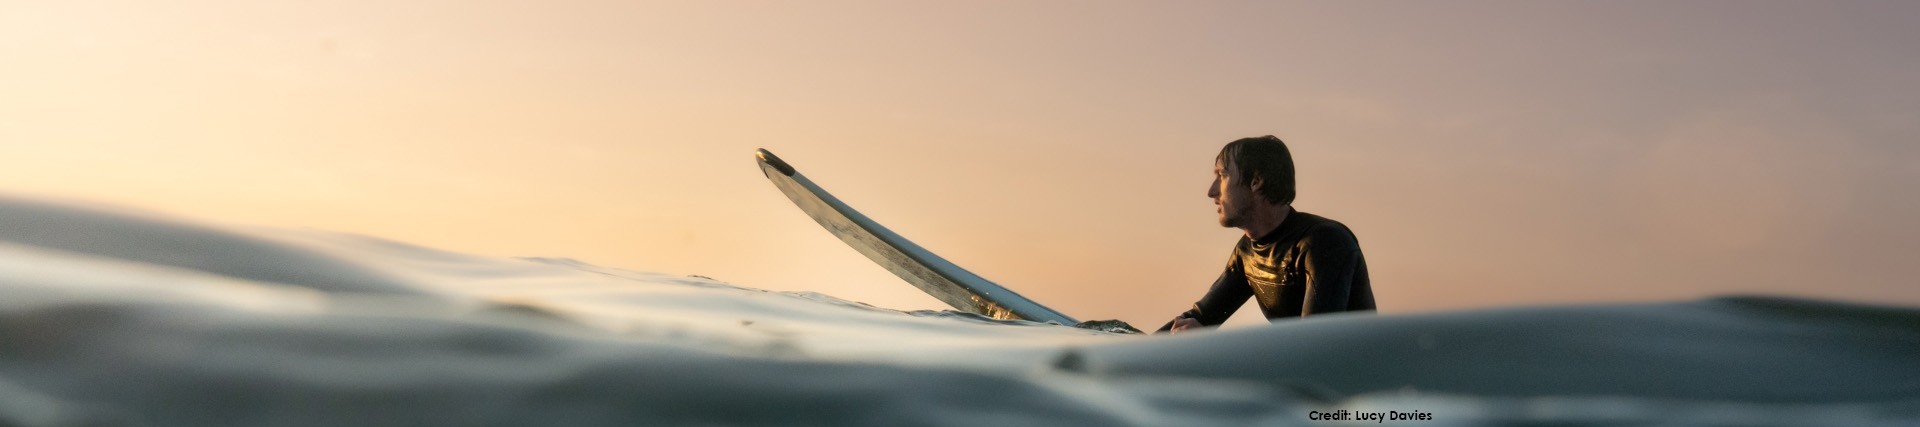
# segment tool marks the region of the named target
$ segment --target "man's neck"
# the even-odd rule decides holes
[[[1292,211],[1290,204],[1288,205],[1265,205],[1256,207],[1249,221],[1245,227],[1241,227],[1249,239],[1256,240],[1272,232],[1280,226]]]

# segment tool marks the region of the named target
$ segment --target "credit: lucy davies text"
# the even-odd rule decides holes
[[[1338,410],[1329,412],[1310,411],[1308,415],[1310,420],[1323,421],[1373,421],[1377,423],[1382,423],[1386,421],[1429,421],[1434,419],[1431,413],[1416,410],[1404,412],[1398,411],[1365,412],[1346,410]]]

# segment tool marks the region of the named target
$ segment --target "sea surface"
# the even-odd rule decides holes
[[[1167,337],[1124,334],[939,311],[901,312],[817,293],[772,292],[701,277],[623,270],[556,258],[495,258],[454,253],[371,237],[312,230],[236,227],[78,202],[0,197],[0,426],[645,426],[649,425],[1016,426],[1321,426],[1385,424],[1407,426],[1920,426],[1920,309],[1762,296],[1733,296],[1665,303],[1524,307],[1411,315],[1329,315],[1261,327]]]

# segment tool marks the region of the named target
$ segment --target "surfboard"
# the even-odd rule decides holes
[[[767,178],[799,208],[824,228],[852,248],[915,287],[958,310],[998,319],[1035,321],[1072,325],[1080,323],[1073,318],[1031,300],[956,265],[895,233],[833,196],[768,150],[760,149],[755,153],[758,164]]]

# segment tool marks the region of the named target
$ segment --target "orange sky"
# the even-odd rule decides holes
[[[701,275],[756,288],[817,291],[900,310],[941,307],[821,231],[761,178],[750,157],[755,147],[772,149],[858,209],[951,260],[1078,318],[1118,318],[1152,328],[1191,303],[1217,274],[1238,231],[1216,227],[1204,189],[1217,147],[1235,138],[1273,133],[1290,142],[1300,166],[1300,209],[1349,223],[1365,247],[1383,311],[1403,312],[1548,303],[1670,300],[1730,293],[1774,293],[1920,305],[1911,277],[1920,276],[1920,191],[1920,61],[1907,23],[1920,6],[1899,2],[1478,3],[786,2],[194,2],[190,5],[73,1],[0,3],[0,192],[100,201],[220,222],[333,229],[488,255],[568,257],[630,269]]]

